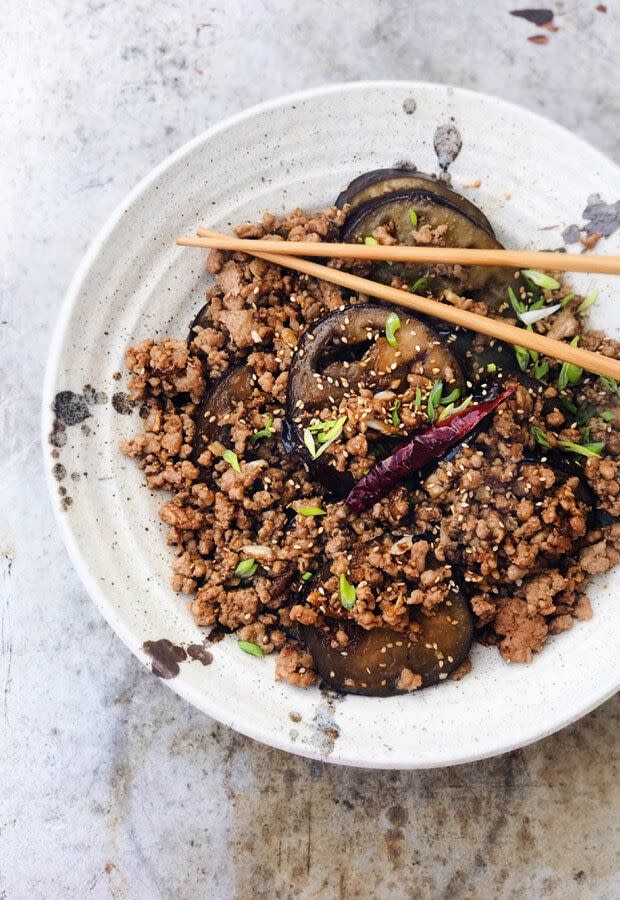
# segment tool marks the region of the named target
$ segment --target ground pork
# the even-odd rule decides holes
[[[217,284],[207,292],[207,306],[187,339],[143,340],[125,351],[130,397],[141,403],[142,431],[120,443],[123,453],[137,461],[149,487],[170,494],[159,510],[173,555],[173,588],[187,597],[197,625],[236,632],[236,637],[276,655],[276,678],[304,688],[317,682],[310,653],[295,639],[297,626],[321,625],[326,620],[352,621],[365,630],[383,626],[414,637],[418,611],[430,612],[445,601],[455,580],[462,586],[471,608],[480,641],[497,646],[506,661],[528,663],[548,638],[593,615],[586,580],[620,562],[620,443],[620,401],[615,385],[587,376],[560,393],[554,369],[544,384],[528,376],[485,427],[419,483],[399,486],[365,513],[353,518],[344,503],[329,496],[283,440],[288,372],[293,353],[306,327],[331,311],[365,300],[326,282],[289,272],[261,260],[215,250],[207,257],[206,268]],[[342,438],[328,449],[338,471],[360,477],[373,461],[368,421],[392,416],[393,394],[361,388],[348,400]],[[296,209],[280,218],[267,212],[260,223],[237,227],[239,237],[300,241],[337,240],[347,211],[330,207],[317,214]],[[218,436],[196,457],[193,446],[201,400],[223,372],[242,363],[252,370],[252,395],[218,419]],[[559,340],[580,335],[580,346],[620,359],[620,343],[599,331],[584,331],[578,295],[534,328]],[[547,436],[549,454],[559,451],[559,440],[605,443],[601,457],[577,458],[575,475],[553,466],[534,436],[533,425]],[[433,382],[412,372],[404,397],[412,400],[419,389],[425,400],[415,411],[403,403],[401,426],[405,433],[431,425],[425,402]],[[487,315],[489,298],[443,291],[441,301]],[[422,224],[411,232],[417,244],[443,243],[446,227]],[[329,265],[370,276],[369,261],[330,260]],[[396,686],[411,692],[421,686],[421,676],[404,667]],[[341,600],[341,577],[356,586],[356,604],[347,610]],[[395,243],[394,230],[389,222],[372,232],[379,244]],[[594,525],[584,483],[607,518]],[[467,272],[451,265],[436,272],[464,281]],[[468,659],[450,677],[459,679],[472,667]],[[483,353],[488,340],[477,335],[471,347]],[[341,626],[336,638],[344,648],[350,638]],[[549,304],[567,292],[543,292]],[[403,268],[392,283],[404,287]]]

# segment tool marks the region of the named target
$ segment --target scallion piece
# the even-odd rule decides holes
[[[235,471],[239,473],[241,472],[239,461],[237,455],[232,450],[228,450],[228,449],[223,452],[222,457],[231,467]]]
[[[522,371],[526,371],[530,363],[530,351],[523,347],[518,345],[514,345],[515,354],[519,366]]]
[[[378,245],[378,241],[372,236],[367,236],[365,237],[364,238],[364,244],[369,246]]]
[[[262,429],[255,432],[250,436],[249,441],[253,445],[262,438],[271,438],[275,432],[272,426],[273,422],[272,418],[269,416],[265,416],[265,425]]]
[[[238,645],[239,649],[246,653],[260,658],[264,658],[264,652],[260,646],[253,642],[239,640]]]
[[[326,511],[317,506],[306,506],[302,507],[297,507],[296,512],[300,515],[310,517],[326,515]]]
[[[401,400],[396,399],[393,404],[390,408],[391,416],[391,420],[394,427],[398,427],[401,423],[399,412],[401,405]]]
[[[596,457],[600,458],[600,451],[604,449],[605,445],[604,442],[598,442],[583,444],[584,445],[565,440],[558,441],[558,446],[563,450],[578,455],[582,455],[586,457]]]
[[[456,406],[452,402],[442,410],[437,420],[437,424],[438,424],[448,417],[464,411],[473,401],[473,396],[471,395],[463,399],[462,403]]]
[[[573,385],[577,383],[583,374],[583,369],[575,364],[564,362],[561,367],[557,383],[558,390],[564,390],[569,384]],[[570,343],[571,346],[576,347],[579,341],[579,334]]]
[[[303,573],[301,577],[302,581],[306,581],[310,580],[313,576],[313,572],[307,571]]]
[[[410,291],[414,292],[424,287],[427,287],[429,283],[429,276],[425,275],[417,279],[411,286]]]
[[[549,290],[557,290],[560,286],[559,282],[554,278],[539,271],[531,269],[522,270],[523,276],[537,286]]]
[[[604,386],[609,390],[614,393],[620,396],[620,388],[615,378],[600,375],[599,379]]]
[[[548,373],[549,369],[549,364],[545,361],[543,362],[536,362],[533,368],[533,373],[534,377],[538,380],[542,380]]]
[[[340,575],[339,584],[339,589],[341,604],[346,610],[351,610],[355,604],[357,599],[356,590],[355,586],[348,581],[346,576],[344,573]]]
[[[409,208],[409,217],[411,224],[414,228],[416,228],[418,224],[418,216],[416,212],[413,208]]]
[[[414,409],[417,413],[421,405],[422,401],[422,395],[420,387],[416,387],[414,405]]]
[[[563,309],[574,297],[574,292],[570,292],[570,293],[560,300],[560,305]]]
[[[427,413],[428,417],[431,422],[435,421],[437,407],[439,404],[443,389],[443,381],[437,378],[430,392],[427,402]]]
[[[583,313],[589,309],[596,301],[600,290],[596,289],[587,294],[584,299],[577,308],[577,313]]]
[[[511,305],[518,318],[526,309],[525,305],[516,295],[512,287],[510,285],[508,288],[508,293]]]
[[[535,426],[534,425],[531,429],[533,436],[538,444],[544,448],[548,448],[551,446],[547,434],[541,429]]]
[[[258,566],[254,558],[248,558],[239,562],[234,571],[235,576],[242,579],[248,579],[253,577],[257,570]]]
[[[600,414],[600,418],[604,421],[608,423],[614,420],[615,418],[615,413],[611,411],[605,411]]]
[[[394,312],[390,312],[386,320],[385,333],[387,341],[392,347],[396,348],[398,345],[395,335],[397,330],[402,326],[398,315]]]

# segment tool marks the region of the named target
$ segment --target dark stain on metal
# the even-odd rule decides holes
[[[60,482],[66,477],[66,470],[65,466],[60,463],[56,463],[52,469],[52,473],[55,479]]]
[[[434,134],[433,144],[440,168],[445,172],[458,156],[462,148],[462,137],[452,118],[449,123],[438,126]]]

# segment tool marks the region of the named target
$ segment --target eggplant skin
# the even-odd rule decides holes
[[[335,205],[341,209],[348,204],[352,211],[363,202],[405,189],[419,189],[429,191],[435,195],[449,201],[481,226],[493,234],[494,230],[491,223],[484,213],[471,201],[451,188],[444,182],[430,175],[407,168],[386,168],[371,171],[356,177],[337,197]]]
[[[328,491],[338,496],[347,494],[354,482],[350,473],[337,471],[328,461],[327,457],[312,458],[303,440],[303,429],[323,408],[338,404],[348,392],[355,393],[355,386],[364,385],[374,390],[386,389],[397,379],[406,389],[408,372],[420,365],[422,373],[431,381],[440,376],[445,384],[464,388],[464,379],[460,364],[446,343],[440,341],[436,332],[430,325],[396,307],[376,304],[359,304],[329,313],[310,326],[299,341],[289,371],[286,407],[286,448],[296,452]],[[398,312],[400,323],[397,352],[383,339],[368,343],[368,332],[384,333],[387,320],[392,311]],[[389,453],[398,446],[399,434],[385,436],[390,444]],[[315,377],[319,373],[326,373],[333,379],[329,384]],[[359,365],[362,357],[375,363],[368,368]],[[340,370],[340,354],[344,354],[347,359]],[[342,386],[340,379],[346,375],[347,387]]]
[[[210,304],[206,303],[201,307],[191,323],[189,328],[187,340],[188,344],[192,342],[196,335],[196,328],[204,328],[212,325],[210,314]]]
[[[415,617],[421,629],[414,641],[400,633],[386,628],[365,630],[350,620],[329,620],[327,627],[300,626],[300,638],[312,655],[315,669],[327,686],[341,692],[367,696],[384,697],[407,692],[397,686],[403,667],[422,677],[422,687],[430,686],[442,680],[467,659],[474,636],[473,617],[467,601],[455,586],[445,602],[436,607],[431,616],[419,611]],[[349,636],[349,643],[343,646],[336,643],[334,636],[340,628]]]
[[[230,436],[230,428],[225,422],[226,416],[237,404],[247,402],[251,397],[254,390],[253,371],[249,366],[237,366],[227,370],[213,385],[202,400],[195,422],[195,430],[192,446],[191,460],[196,464],[203,452],[216,440],[227,446]],[[209,421],[214,417],[215,421]]]
[[[502,245],[493,234],[448,200],[433,194],[430,190],[409,189],[396,192],[365,201],[353,210],[341,228],[341,239],[345,242],[360,243],[379,226],[392,225],[397,242],[402,245],[414,244],[410,215],[411,209],[416,212],[420,226],[427,225],[434,229],[440,226],[447,227],[441,242],[446,246],[479,249],[502,249]],[[493,309],[509,308],[507,287],[514,284],[514,272],[510,269],[500,269],[488,266],[452,267],[432,266],[428,264],[395,263],[391,266],[377,265],[373,267],[373,278],[390,283],[396,276],[412,282],[422,276],[430,276],[430,290],[434,293],[447,289],[480,297]]]

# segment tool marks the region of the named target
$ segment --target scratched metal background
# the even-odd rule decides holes
[[[491,92],[543,112],[577,132],[619,161],[618,1],[555,3],[552,31],[508,14],[519,3],[491,0],[459,5],[428,0],[309,0],[301,5],[283,0],[53,0],[4,0],[0,49],[0,152],[1,216],[0,333],[0,898],[195,898],[358,898],[617,897],[619,877],[617,818],[620,702],[617,697],[576,725],[522,752],[464,767],[420,773],[362,772],[313,763],[262,747],[206,719],[149,676],[96,614],[67,561],[45,493],[38,442],[39,388],[50,331],[64,290],[91,236],[130,187],[169,152],[217,120],[262,99],[319,83],[373,77],[439,80]]]

